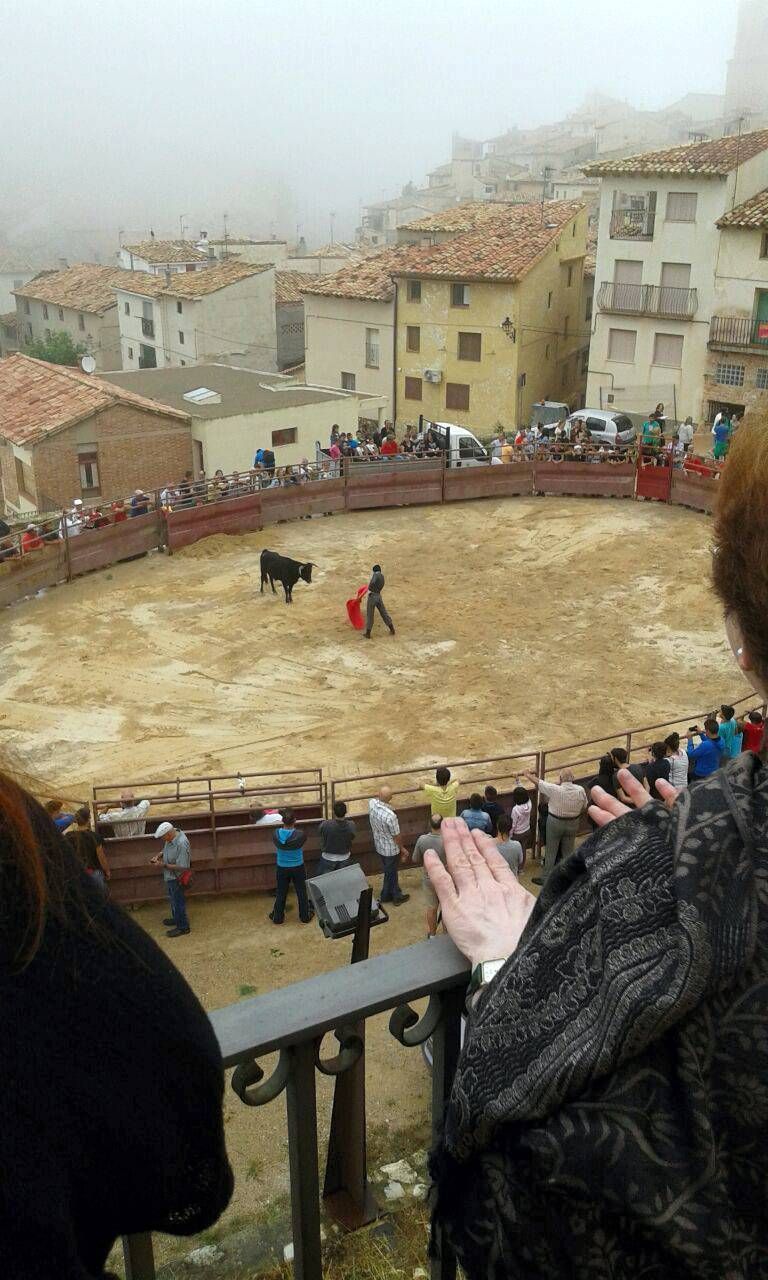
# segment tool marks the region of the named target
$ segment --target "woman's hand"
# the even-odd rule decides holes
[[[477,830],[470,832],[462,819],[445,819],[440,827],[446,854],[447,870],[433,850],[424,851],[424,865],[440,903],[444,925],[452,940],[474,966],[486,960],[505,959],[514,952],[535,903],[535,897],[522,888],[490,837]]]
[[[633,804],[629,807],[599,787],[592,787],[590,794],[593,801],[588,810],[589,815],[599,827],[605,826],[612,821],[631,812],[633,807],[640,808],[658,797],[653,797],[628,769],[621,769],[618,773],[618,778],[622,791]],[[659,779],[656,784],[659,794],[668,808],[672,807],[680,792],[667,781]]]

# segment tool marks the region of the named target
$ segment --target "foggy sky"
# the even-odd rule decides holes
[[[297,227],[315,244],[329,239],[331,210],[336,212],[335,237],[352,236],[362,203],[397,194],[404,182],[422,182],[427,170],[448,159],[451,131],[480,138],[557,119],[577,106],[591,89],[655,109],[691,91],[722,92],[735,31],[735,0],[645,0],[634,9],[615,0],[481,0],[380,0],[379,4],[307,0],[152,1],[4,0],[1,29],[3,83],[0,110],[0,243],[48,226],[79,230],[123,227],[132,235],[149,229],[178,235],[180,214],[194,236],[202,227],[221,235],[223,213],[228,212],[230,232],[294,235]]]

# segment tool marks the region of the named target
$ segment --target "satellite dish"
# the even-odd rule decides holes
[[[88,353],[79,357],[78,363],[82,371],[87,374],[92,374],[96,368],[96,362],[94,357]]]

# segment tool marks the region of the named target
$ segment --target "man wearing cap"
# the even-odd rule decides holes
[[[83,524],[83,503],[81,499],[75,499],[71,510],[65,512],[61,521],[59,537],[63,540],[66,536],[70,538],[78,535],[82,532]]]
[[[38,528],[35,524],[30,523],[22,535],[21,542],[22,553],[27,553],[39,549],[43,546],[43,541]]]
[[[383,602],[382,595],[385,579],[379,564],[375,564],[372,568],[372,575],[368,585],[368,593],[366,611],[366,625],[364,634],[365,638],[370,638],[375,614],[378,610],[391,635],[395,634],[394,624]]]
[[[131,499],[129,515],[135,517],[147,514],[149,507],[149,499],[142,489],[137,489]]]
[[[171,906],[171,918],[164,919],[163,924],[172,926],[167,932],[166,937],[176,937],[189,934],[190,928],[186,911],[185,893],[182,879],[191,866],[190,845],[186,835],[167,821],[159,824],[153,836],[164,841],[162,852],[151,859],[152,864],[163,863],[163,875]]]

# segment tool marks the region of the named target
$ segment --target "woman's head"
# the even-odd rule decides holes
[[[762,421],[742,424],[733,440],[718,485],[715,519],[715,548],[713,560],[714,585],[726,611],[726,629],[739,665],[756,689],[762,693],[768,692],[768,629],[765,625],[768,608],[768,505],[765,500],[768,489],[768,431]]]
[[[598,772],[601,775],[611,776],[614,771],[614,764],[612,756],[609,754],[605,754],[599,759]]]
[[[652,759],[659,761],[665,758],[666,754],[666,744],[663,742],[656,742],[650,745],[649,751]]]
[[[497,830],[498,834],[505,838],[509,836],[512,826],[511,818],[505,813],[500,815],[497,821]]]
[[[678,733],[674,732],[666,737],[665,741],[665,745],[669,752],[674,754],[680,749],[680,737]]]
[[[525,787],[520,786],[516,786],[513,791],[512,796],[513,803],[516,805],[522,805],[528,802],[530,798],[529,794]]]
[[[450,770],[444,766],[436,768],[436,781],[437,785],[443,787],[447,786],[450,780],[451,776]]]
[[[44,808],[48,814],[52,819],[57,817],[61,812],[63,808],[63,801],[57,798],[53,798],[45,802]]]

